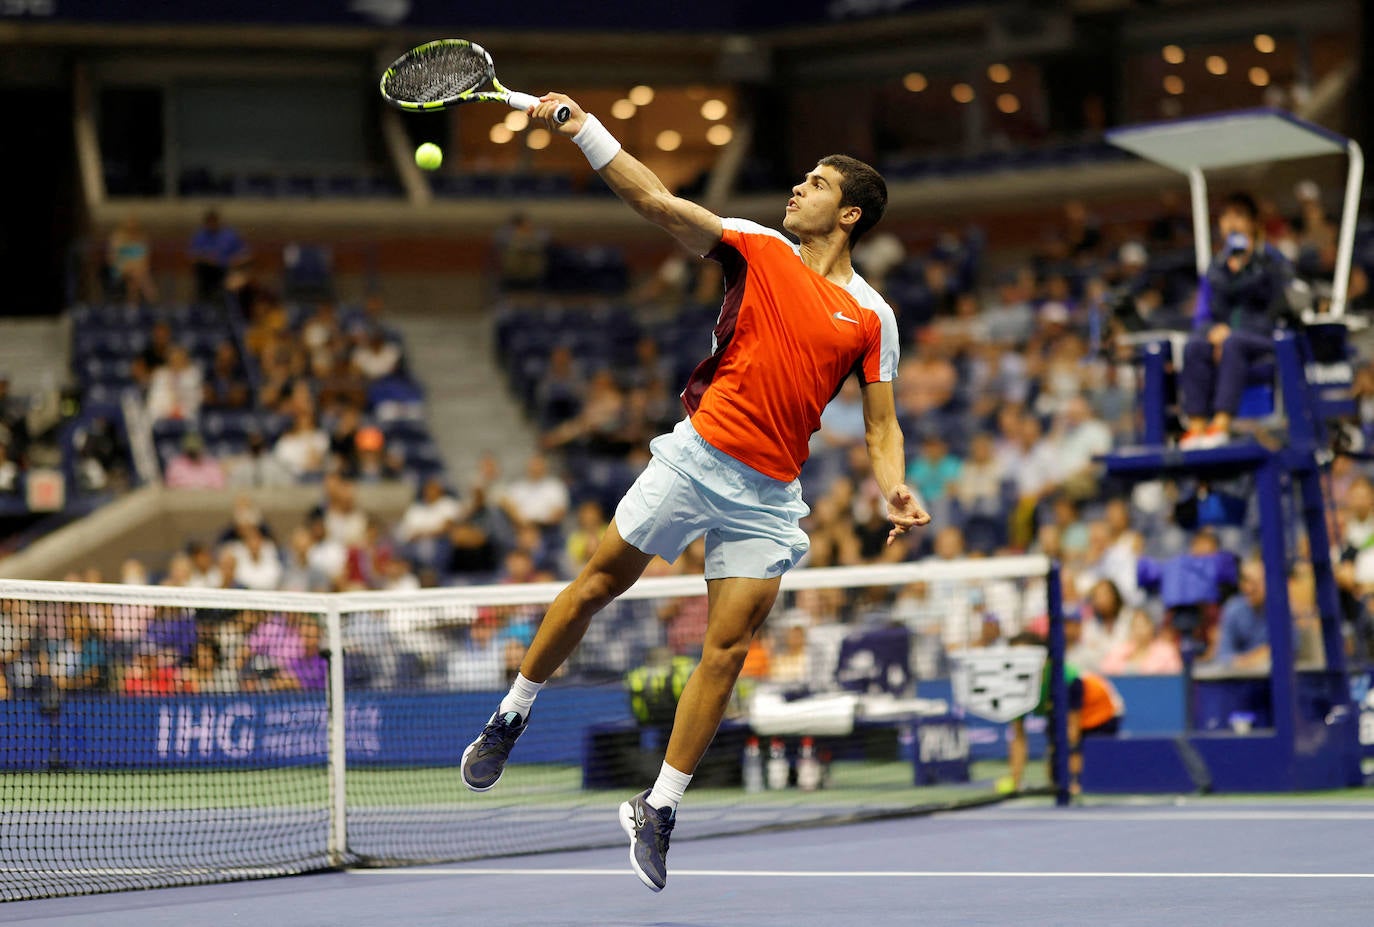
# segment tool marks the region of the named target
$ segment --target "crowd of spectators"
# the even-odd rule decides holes
[[[1232,488],[1189,481],[1116,486],[1104,479],[1093,458],[1135,434],[1135,370],[1111,337],[1123,305],[1155,327],[1188,327],[1194,285],[1187,223],[1167,195],[1152,221],[1108,226],[1072,203],[1024,265],[1004,269],[982,289],[982,236],[946,234],[916,255],[895,235],[875,236],[855,258],[897,309],[904,349],[897,390],[908,446],[908,478],[935,516],[932,528],[888,546],[885,509],[864,450],[861,390],[851,379],[826,411],[802,479],[809,505],[810,566],[958,559],[1030,551],[1060,560],[1072,661],[1111,674],[1179,672],[1182,633],[1158,598],[1138,581],[1141,561],[1228,550],[1241,562],[1234,586],[1221,587],[1196,636],[1197,662],[1253,669],[1266,666],[1263,575],[1257,580],[1247,526],[1198,518],[1197,497]],[[521,279],[519,311],[497,321],[502,361],[518,373],[543,445],[517,477],[505,480],[493,456],[484,457],[472,482],[458,491],[438,475],[425,480],[398,524],[388,526],[356,508],[354,482],[397,473],[380,431],[366,420],[367,382],[397,370],[404,358],[379,321],[379,301],[350,323],[328,302],[293,323],[284,305],[265,294],[251,302],[245,344],[261,375],[251,393],[234,373],[243,366],[230,350],[218,351],[208,373],[189,366],[168,330],[156,330],[141,361],[151,408],[186,415],[190,410],[255,405],[292,422],[274,443],[259,433],[234,461],[207,460],[202,440],[191,430],[167,468],[168,483],[217,489],[321,479],[323,503],[285,537],[276,537],[244,501],[223,537],[195,543],[152,571],[129,563],[120,580],[284,590],[410,589],[441,584],[548,581],[569,579],[591,556],[616,499],[647,459],[647,442],[681,415],[675,393],[701,351],[715,309],[697,302],[718,280],[704,269],[665,268],[637,297],[681,308],[647,324],[615,309],[554,307],[564,325],[528,325],[542,298]],[[176,646],[110,623],[90,609],[62,617],[17,614],[11,605],[0,653],[11,693],[61,669],[64,686],[146,693],[160,687],[309,687],[322,678],[298,646],[314,633],[280,616],[196,615]],[[916,583],[897,590],[811,591],[784,596],[750,656],[746,677],[828,688],[842,639],[855,631],[897,624],[908,628],[917,678],[943,675],[953,654],[1044,629],[1046,597],[1041,580]],[[349,643],[355,685],[500,688],[534,634],[539,609],[491,608],[433,624],[360,617]],[[569,672],[614,677],[658,651],[692,657],[705,629],[705,597],[614,603],[593,625]],[[1365,601],[1374,590],[1374,488],[1356,460],[1340,456],[1332,467],[1333,525],[1343,608],[1352,643],[1369,640]],[[1317,275],[1329,267],[1329,225],[1305,186],[1297,220],[1278,219],[1271,203],[1260,204],[1269,245]],[[1305,659],[1319,658],[1310,569],[1298,562],[1289,587]],[[700,574],[705,556],[698,542],[674,566],[655,560],[647,575]],[[1367,366],[1357,374],[1357,391],[1370,406],[1374,375]],[[541,243],[539,231],[517,227],[511,240]]]

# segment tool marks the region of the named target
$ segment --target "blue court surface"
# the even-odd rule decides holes
[[[1351,925],[1368,923],[1374,891],[1374,801],[1252,802],[1191,799],[1186,802],[1055,808],[1027,800],[976,810],[828,828],[783,831],[703,840],[680,839],[671,849],[669,886],[659,895],[647,891],[629,870],[626,848],[539,855],[450,865],[354,871],[232,884],[12,903],[0,907],[0,920],[10,924],[113,925],[286,925],[290,927],[401,927],[405,925],[532,925],[540,927],[689,927],[901,924],[1036,927],[1043,925]],[[683,839],[690,835],[690,803],[678,827]],[[607,807],[608,828],[616,828],[614,807]]]

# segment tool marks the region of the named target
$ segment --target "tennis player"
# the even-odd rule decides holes
[[[904,446],[891,387],[899,359],[894,312],[851,267],[851,247],[882,218],[887,196],[883,177],[861,161],[840,154],[824,158],[791,190],[782,224],[801,244],[750,221],[720,218],[701,206],[675,196],[596,119],[563,94],[550,93],[530,113],[574,141],[618,197],[695,253],[721,262],[725,281],[725,299],[714,331],[713,352],[695,369],[682,396],[687,415],[672,432],[651,442],[652,460],[621,502],[591,560],[548,609],[510,691],[478,738],[464,751],[462,773],[467,788],[485,792],[498,782],[515,741],[527,728],[536,694],[579,643],[594,615],[637,580],[655,555],[673,562],[693,539],[705,534],[709,613],[701,661],[682,691],[661,772],[653,786],[620,806],[620,821],[630,838],[632,867],[645,885],[657,892],[667,883],[666,854],[678,804],[718,728],[750,644],[774,604],[782,575],[808,551],[808,540],[798,523],[808,513],[797,478],[824,408],[852,373],[862,383],[867,449],[892,522],[888,543],[930,519],[904,482]],[[571,107],[572,117],[561,127],[550,119],[560,103]]]

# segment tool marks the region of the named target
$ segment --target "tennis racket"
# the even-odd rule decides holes
[[[538,97],[507,89],[497,80],[491,55],[479,45],[462,39],[441,39],[418,46],[395,61],[383,74],[380,81],[381,95],[391,104],[401,109],[414,112],[437,111],[470,102],[501,102],[523,112],[539,102]],[[555,112],[555,121],[561,125],[570,118],[571,109],[563,104]]]

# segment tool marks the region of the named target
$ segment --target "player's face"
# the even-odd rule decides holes
[[[783,225],[784,229],[800,237],[830,234],[838,224],[841,210],[841,174],[835,169],[827,165],[819,165],[799,183],[793,187],[787,204]]]

